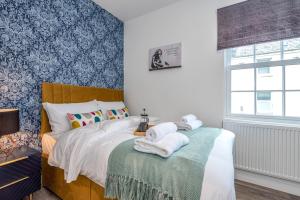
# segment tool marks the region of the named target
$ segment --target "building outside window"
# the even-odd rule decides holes
[[[227,116],[255,116],[287,118],[300,118],[300,38],[272,42],[228,49],[225,52],[226,82],[226,112]]]

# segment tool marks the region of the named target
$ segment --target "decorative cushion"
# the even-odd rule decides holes
[[[80,128],[81,127],[91,124],[99,123],[99,122],[103,121],[103,115],[101,110],[97,111],[87,113],[75,114],[67,113],[67,117],[71,125],[72,129]]]
[[[127,109],[126,107],[122,109],[116,109],[108,110],[107,113],[107,117],[109,120],[122,119],[129,117],[128,107]]]
[[[109,110],[115,109],[114,110],[118,109],[122,109],[126,107],[123,101],[113,101],[107,102],[101,101],[97,101],[98,109],[98,110],[102,110],[102,111],[104,114],[107,113],[108,109]],[[104,115],[105,119],[107,119],[106,116],[105,117]]]

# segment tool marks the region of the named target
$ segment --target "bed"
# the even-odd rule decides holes
[[[44,148],[42,160],[42,174],[43,186],[54,192],[56,194],[61,198],[67,200],[72,199],[77,200],[104,200],[104,188],[99,185],[104,185],[104,181],[96,181],[91,177],[80,175],[70,183],[66,183],[63,170],[57,167],[50,166],[48,163],[48,159],[49,153],[56,142],[52,137],[45,133],[51,132],[46,113],[43,109],[42,114],[41,134],[45,135],[42,140]],[[205,173],[203,179],[201,198],[201,200],[231,200],[235,199],[234,180],[234,172],[232,158],[232,147],[234,140],[234,136],[231,132],[219,129],[221,133],[215,141],[215,142],[205,166]],[[95,99],[106,101],[123,101],[123,92],[119,90],[104,89],[56,84],[43,83],[42,90],[42,98],[43,102],[60,103],[73,103],[87,101]],[[110,149],[107,145],[97,150],[105,151],[105,148]],[[106,140],[111,140],[111,137]]]
[[[42,158],[42,182],[43,186],[53,192],[61,198],[65,200],[105,200],[104,195],[104,189],[100,186],[95,183],[84,176],[80,176],[77,180],[69,184],[66,183],[64,179],[64,174],[63,170],[52,166],[48,165],[48,154],[43,153]],[[96,99],[96,100],[109,101],[123,101],[123,91],[121,90],[106,89],[102,88],[86,87],[77,86],[61,84],[49,83],[44,82],[42,85],[42,102],[59,103],[74,103],[88,101]],[[40,132],[42,138],[45,133],[51,132],[51,130],[46,111],[42,108],[41,117],[41,130]]]

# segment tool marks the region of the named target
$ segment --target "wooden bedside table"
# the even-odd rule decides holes
[[[36,191],[41,189],[41,153],[38,151],[26,146],[22,146],[22,147],[15,149],[5,158],[0,158],[0,199],[7,200],[20,200],[27,196],[32,200],[32,193]]]

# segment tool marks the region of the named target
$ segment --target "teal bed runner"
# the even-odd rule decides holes
[[[192,131],[181,131],[190,139],[190,143],[182,148],[167,159],[151,154],[141,153],[133,149],[134,143],[134,139],[126,141],[117,146],[112,152],[109,158],[108,164],[107,175],[105,186],[105,194],[107,198],[116,198],[119,200],[179,200],[199,200],[200,198],[205,167],[209,155],[214,145],[214,141],[221,133],[222,129],[212,128],[206,128],[202,127]]]

